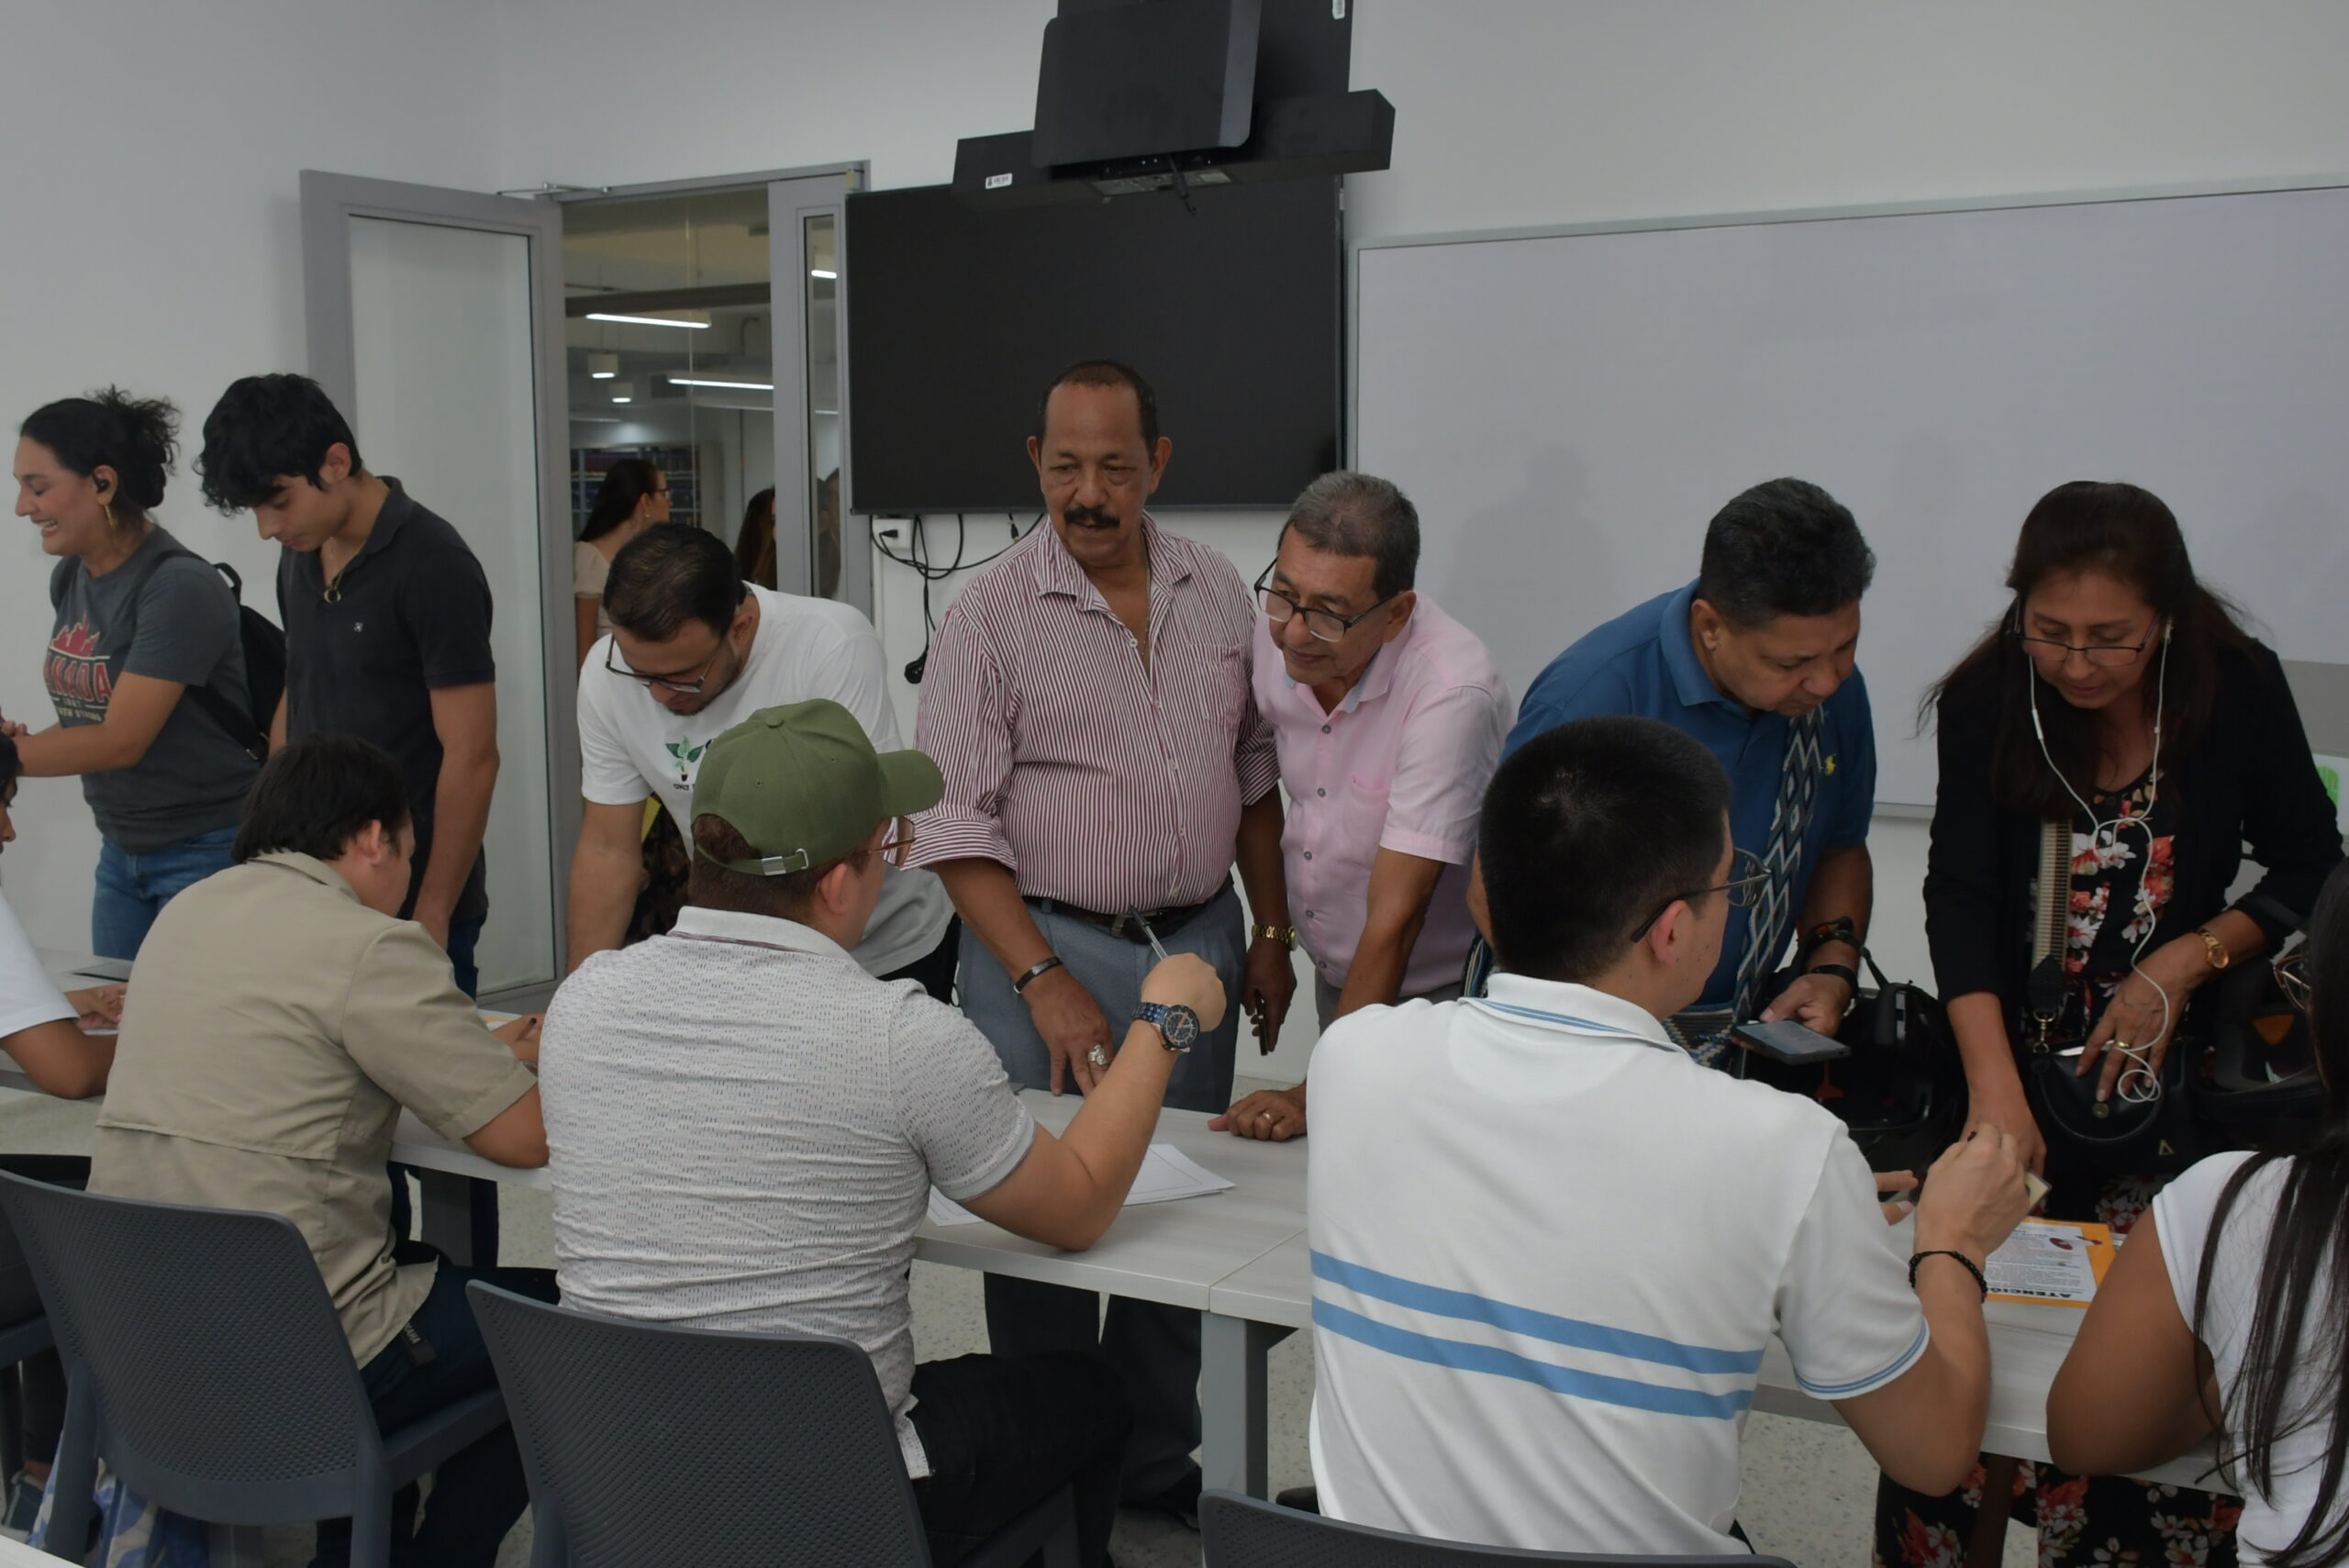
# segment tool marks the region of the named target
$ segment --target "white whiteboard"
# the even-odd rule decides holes
[[[1394,479],[1419,506],[1425,541],[1419,585],[1486,639],[1518,695],[1551,657],[1598,623],[1695,576],[1706,522],[1738,490],[1786,473],[1819,482],[1852,508],[1879,559],[1858,653],[1876,712],[1881,802],[1929,805],[1935,770],[1930,737],[1915,738],[1918,697],[2006,606],[2003,577],[2021,520],[2041,494],[2070,478],[2130,479],[2163,495],[2181,518],[2200,575],[2233,595],[2286,659],[2348,662],[2349,656],[2349,189],[2331,188],[1370,246],[1356,251],[1354,466]]]

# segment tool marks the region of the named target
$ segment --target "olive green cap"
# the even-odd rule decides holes
[[[718,863],[748,874],[782,875],[831,865],[862,846],[883,822],[937,806],[943,794],[943,778],[935,762],[917,750],[877,754],[861,725],[843,706],[826,698],[762,709],[710,741],[698,770],[690,809],[694,817],[715,817],[730,825],[752,849],[755,859]]]

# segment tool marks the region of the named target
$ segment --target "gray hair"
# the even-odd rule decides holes
[[[1311,548],[1343,556],[1373,558],[1376,564],[1373,591],[1382,600],[1414,587],[1420,546],[1418,514],[1412,504],[1392,482],[1364,473],[1343,470],[1329,473],[1313,481],[1297,497],[1285,524],[1284,535],[1292,530]]]

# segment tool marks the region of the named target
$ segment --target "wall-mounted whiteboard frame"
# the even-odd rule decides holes
[[[1814,208],[1633,218],[1586,224],[1526,227],[1480,231],[1352,239],[1348,246],[1348,462],[1377,469],[1382,456],[1364,450],[1364,438],[1378,440],[1377,420],[1365,417],[1363,377],[1378,373],[1375,354],[1364,352],[1364,310],[1378,308],[1375,286],[1364,275],[1382,252],[1598,236],[1830,223],[1884,217],[1922,217],[2049,208],[2099,207],[2210,197],[2349,192],[2349,172],[2286,178],[2172,183],[2116,190],[2069,191],[1959,199],[1841,206]],[[1878,790],[1888,815],[1921,814],[1922,795],[1913,780],[1891,792]],[[1704,516],[1690,518],[1682,581],[1692,574]],[[1913,693],[1876,692],[1880,736],[1886,709],[1913,699]],[[2349,693],[2349,667],[2321,663],[2295,665],[2296,684],[2310,669],[2336,673]],[[1422,522],[1432,541],[1446,521],[1422,506]],[[1587,626],[1562,627],[1555,643],[1561,648]],[[1510,669],[1512,683],[1521,692],[1528,671]],[[1867,668],[1869,643],[1864,637],[1861,666]],[[1987,597],[1982,610],[1986,619],[1998,606]],[[1874,542],[1899,547],[1871,530]]]

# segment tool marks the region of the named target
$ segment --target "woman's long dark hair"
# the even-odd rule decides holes
[[[2019,638],[2024,599],[2049,579],[2087,572],[2101,572],[2133,588],[2173,629],[2165,673],[2157,663],[2147,675],[2165,679],[2165,751],[2174,766],[2206,733],[2217,702],[2221,656],[2247,647],[2249,639],[2230,606],[2196,578],[2177,519],[2158,497],[2133,484],[2076,481],[2055,487],[2034,506],[2022,526],[2006,584],[2015,598],[1997,625],[1925,695],[1920,719],[1929,717],[1947,695],[1989,691],[1998,706],[1989,782],[1996,805],[2044,819],[2068,818],[2076,805],[2064,781],[2083,798],[2093,795],[2099,760],[2096,717],[2043,690]],[[2026,694],[2034,694],[2047,749],[2043,757]],[[2157,621],[2154,642],[2141,657],[2155,661],[2162,657]],[[2049,772],[2049,757],[2063,775]]]
[[[771,486],[752,495],[747,505],[734,547],[739,568],[743,580],[773,590],[777,584],[775,490]]]
[[[615,461],[604,476],[589,515],[579,535],[581,542],[592,541],[607,534],[631,517],[641,499],[660,490],[661,472],[654,463],[641,458],[622,458]]]
[[[2299,1534],[2287,1545],[2266,1555],[2271,1568],[2322,1568],[2349,1557],[2349,1514],[2341,1507],[2344,1468],[2349,1462],[2349,1360],[2343,1352],[2349,1334],[2349,862],[2329,875],[2308,927],[2305,964],[2310,993],[2309,1027],[2324,1089],[2321,1129],[2312,1147],[2294,1157],[2273,1151],[2255,1154],[2229,1180],[2216,1206],[2202,1252],[2191,1320],[2197,1339],[2208,1343],[2206,1325],[2220,1239],[2245,1186],[2263,1167],[2289,1160],[2261,1264],[2238,1382],[2226,1392],[2227,1418],[2211,1412],[2221,1434],[2221,1453],[2242,1478],[2265,1495],[2275,1492],[2277,1448],[2284,1438],[2323,1422],[2329,1435],[2315,1498]],[[2295,1400],[2291,1388],[2297,1374],[2317,1379],[2311,1397]]]

